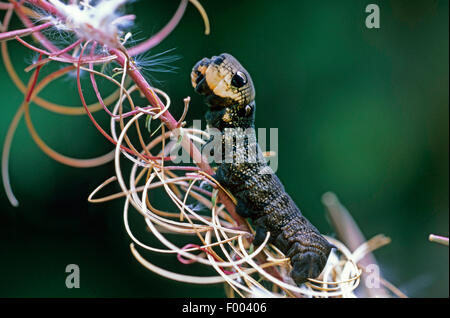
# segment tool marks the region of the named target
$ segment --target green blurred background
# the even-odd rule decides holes
[[[375,252],[385,277],[411,297],[449,297],[449,248],[427,241],[430,233],[449,236],[449,178],[448,1],[234,1],[204,0],[203,4],[211,19],[211,35],[205,37],[201,18],[193,6],[189,6],[180,24],[170,36],[150,53],[155,54],[172,48],[181,59],[171,64],[179,69],[174,73],[149,73],[172,98],[171,112],[177,119],[182,113],[182,98],[191,95],[192,101],[187,121],[203,118],[205,107],[190,85],[189,73],[193,64],[203,57],[225,52],[235,55],[250,72],[257,89],[257,127],[279,128],[279,162],[278,175],[303,212],[323,233],[334,234],[321,203],[321,195],[327,191],[335,192],[354,217],[367,238],[382,233],[392,238],[392,243]],[[123,199],[96,205],[87,203],[86,198],[100,183],[114,174],[113,164],[90,169],[78,169],[65,166],[50,159],[34,144],[22,119],[14,140],[11,155],[10,171],[13,189],[20,202],[19,208],[12,208],[4,193],[0,191],[1,208],[0,219],[0,297],[223,297],[223,285],[194,286],[167,280],[144,269],[131,255],[122,220]],[[97,131],[86,116],[63,117],[32,106],[32,117],[39,133],[50,146],[64,154],[81,158],[93,157],[111,150],[112,146]],[[136,39],[143,39],[158,31],[167,22],[178,6],[178,1],[141,1],[129,4],[129,11],[137,14]],[[23,97],[7,76],[4,65],[0,63],[0,88],[3,114],[0,118],[0,134],[3,142],[9,124]],[[80,106],[74,78],[67,76],[41,94],[51,100],[75,106]],[[214,274],[198,265],[183,266],[173,257],[141,252],[153,262],[184,273]],[[30,77],[23,70],[35,57],[17,43],[9,42],[13,62],[24,82]],[[365,7],[370,3],[379,4],[381,11],[381,29],[365,28]],[[81,289],[65,288],[65,266],[72,263],[80,265]],[[133,211],[130,222],[135,235],[159,247],[145,230],[142,218]],[[95,117],[108,129],[107,116],[99,112]],[[158,207],[167,207],[166,199],[155,197]],[[21,27],[16,18],[11,28]],[[112,186],[107,191],[111,193],[119,188]]]

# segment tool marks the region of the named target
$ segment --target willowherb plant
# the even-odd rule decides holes
[[[363,272],[360,262],[376,248],[389,243],[389,238],[378,236],[366,242],[359,238],[359,247],[352,251],[335,238],[326,238],[338,248],[331,255],[324,270],[318,279],[311,279],[299,288],[289,277],[289,259],[275,247],[268,243],[270,232],[260,246],[253,246],[252,241],[254,232],[251,225],[235,213],[234,199],[212,176],[215,172],[192,143],[208,133],[195,128],[186,128],[184,120],[189,108],[189,96],[184,101],[184,113],[178,121],[169,113],[171,99],[165,92],[150,85],[133,58],[144,55],[168,36],[180,21],[189,2],[199,10],[205,22],[205,33],[209,33],[209,20],[198,0],[181,0],[177,10],[167,25],[152,37],[134,46],[126,42],[133,35],[126,31],[133,23],[135,16],[121,13],[120,9],[128,1],[124,0],[73,1],[43,0],[0,2],[0,10],[5,12],[0,28],[0,38],[3,61],[10,77],[25,97],[9,128],[3,148],[2,163],[2,179],[8,198],[14,206],[18,205],[9,182],[8,159],[14,133],[23,115],[31,135],[39,147],[52,158],[67,165],[77,167],[94,167],[114,160],[116,174],[97,187],[88,198],[90,202],[99,203],[125,196],[123,214],[125,229],[134,243],[130,245],[132,253],[141,264],[150,270],[168,278],[192,284],[208,284],[225,283],[228,296],[239,295],[243,297],[355,297]],[[53,150],[39,137],[32,123],[29,108],[31,102],[50,111],[66,115],[88,115],[93,124],[115,147],[111,152],[97,158],[81,159],[68,157]],[[135,245],[155,253],[174,254],[180,262],[187,265],[196,262],[212,267],[218,274],[214,276],[194,276],[171,272],[148,261],[136,249]],[[56,104],[39,97],[39,93],[50,83],[73,71],[82,107],[73,107]],[[7,40],[15,40],[38,54],[38,59],[25,69],[33,72],[27,85],[21,82],[9,58]],[[134,237],[128,223],[128,216],[130,204],[142,215],[150,231],[166,247],[162,249],[149,246]],[[158,210],[149,200],[149,191],[162,187],[178,209],[171,212]],[[64,48],[60,48],[42,32],[49,29],[61,30],[72,35],[75,40]],[[80,78],[81,71],[87,72],[97,100],[93,105],[86,102]],[[192,158],[195,165],[169,165],[176,149],[182,147]],[[95,77],[102,77],[117,86],[117,90],[105,99]],[[111,116],[109,133],[98,124],[92,114],[102,110]],[[101,198],[93,197],[107,185],[117,181],[123,191]],[[180,247],[169,240],[164,233],[189,234],[186,244]],[[40,79],[40,69],[51,62],[65,66]],[[150,133],[141,131],[140,124],[145,120],[149,127],[149,122],[160,121],[160,129]],[[26,28],[12,31],[8,30],[11,18],[15,12]],[[201,203],[209,209],[209,214],[200,214],[186,203],[192,199]],[[128,181],[123,177],[122,156],[133,163]],[[405,296],[382,278],[381,283],[398,296]],[[22,38],[31,35],[38,41],[39,47],[34,46]],[[112,75],[105,71],[104,65],[117,63]],[[199,186],[200,181],[210,183],[214,191],[208,191]],[[136,130],[138,137],[134,141],[128,134],[131,128]],[[128,102],[132,110],[124,112],[124,100]],[[143,106],[141,98],[136,97],[137,93],[146,100]],[[387,290],[383,289],[382,296],[388,296]]]

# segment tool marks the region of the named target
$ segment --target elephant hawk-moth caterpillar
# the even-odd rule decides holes
[[[214,177],[223,186],[229,190],[237,200],[236,210],[239,215],[251,219],[256,231],[254,242],[255,246],[261,244],[269,230],[270,234],[269,242],[281,250],[291,261],[292,268],[291,277],[299,285],[306,282],[308,278],[315,278],[321,274],[333,246],[320,233],[302,214],[273,171],[262,158],[261,151],[257,143],[254,130],[255,112],[255,89],[250,75],[234,57],[229,54],[224,53],[217,56],[200,60],[193,68],[191,75],[191,82],[196,92],[204,96],[209,109],[206,115],[207,125],[220,131],[222,149],[228,142],[232,142],[241,138],[244,142],[235,144],[231,149],[231,156],[227,157],[226,150],[222,153],[218,168]]]

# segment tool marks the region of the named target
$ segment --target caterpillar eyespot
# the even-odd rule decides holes
[[[239,88],[243,86],[247,83],[247,80],[245,74],[239,71],[234,74],[231,81],[231,84],[235,87]]]

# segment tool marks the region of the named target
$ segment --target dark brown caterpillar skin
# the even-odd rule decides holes
[[[291,198],[286,192],[281,182],[264,160],[253,160],[262,157],[254,132],[246,135],[245,143],[241,147],[235,146],[233,159],[245,159],[231,162],[221,162],[214,177],[236,197],[238,203],[236,209],[241,216],[250,218],[256,227],[255,244],[260,245],[266,236],[267,231],[271,233],[269,241],[277,247],[291,259],[292,270],[291,276],[298,285],[306,282],[308,278],[314,278],[320,275],[327,261],[330,252],[333,247],[320,233],[301,213],[299,209]],[[205,100],[209,108],[206,117],[209,126],[219,129],[222,133],[222,144],[234,137],[227,132],[233,131],[228,128],[254,128],[255,110],[255,91],[250,75],[233,56],[225,53],[210,59],[204,58],[195,65],[191,74],[192,85],[198,93],[205,96]],[[253,153],[250,149],[256,149]]]

